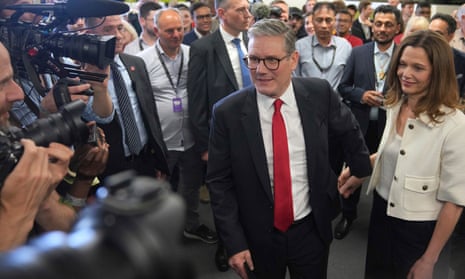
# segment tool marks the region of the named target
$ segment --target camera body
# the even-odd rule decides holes
[[[6,178],[16,165],[23,153],[23,148],[19,139],[26,138],[31,139],[39,146],[47,146],[52,142],[58,142],[67,145],[77,145],[88,142],[89,138],[93,138],[94,134],[89,136],[89,128],[81,118],[81,115],[85,107],[85,103],[80,100],[64,105],[61,112],[49,115],[47,118],[40,119],[28,126],[22,129],[11,127],[7,129],[0,130],[0,189]]]

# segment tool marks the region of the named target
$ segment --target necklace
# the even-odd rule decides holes
[[[379,66],[379,72],[377,75],[379,80],[382,81],[384,80],[386,75],[385,71],[385,67],[388,61],[389,61],[389,57],[388,54],[379,52],[377,56],[376,55],[376,60]],[[381,56],[387,57],[383,60],[385,61],[381,64],[381,62],[379,58]]]
[[[312,47],[312,59],[315,64],[321,73],[324,73],[329,70],[332,66],[335,60],[336,48],[336,46],[332,45],[329,47],[333,49],[332,59],[328,67],[321,67],[321,66],[318,62],[315,57],[315,53],[314,40],[315,36],[312,36],[311,49]]]

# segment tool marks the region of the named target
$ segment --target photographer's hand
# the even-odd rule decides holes
[[[70,95],[71,100],[74,101],[79,99],[86,103],[88,102],[89,96],[83,95],[82,96],[81,92],[91,89],[91,85],[86,83],[82,84],[67,87]],[[41,106],[43,111],[45,111],[49,113],[56,113],[58,110],[57,105],[56,105],[53,93],[53,88],[42,100],[40,106]]]
[[[0,251],[7,250],[24,243],[30,230],[32,229],[34,219],[42,202],[47,198],[54,188],[60,175],[62,180],[64,175],[62,170],[71,157],[72,151],[61,145],[57,144],[51,144],[51,148],[37,147],[32,140],[22,139],[21,142],[24,148],[23,154],[18,163],[10,174],[5,180],[0,193],[0,233],[2,236],[0,239]],[[51,155],[53,159],[51,163]]]
[[[110,66],[108,66],[104,69],[100,69],[99,67],[89,64],[85,64],[83,67],[83,70],[88,72],[106,74],[107,76],[103,82],[92,81],[88,81],[91,85],[94,91],[94,98],[92,106],[93,111],[101,118],[105,118],[111,115],[113,111],[113,104],[110,95],[108,91],[108,80],[110,76]]]

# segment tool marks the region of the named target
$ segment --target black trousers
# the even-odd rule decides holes
[[[302,220],[297,222],[290,227],[287,232],[283,233],[275,229],[272,233],[273,242],[272,247],[273,254],[268,256],[267,259],[254,259],[255,269],[249,278],[264,279],[284,279],[288,268],[291,279],[325,279],[327,276],[327,269],[329,250],[329,246],[325,244],[319,236],[314,223],[313,215],[311,214]],[[253,258],[254,253],[251,251]]]
[[[405,279],[410,269],[413,265],[424,253],[430,240],[437,221],[406,221],[386,215],[387,203],[375,190],[370,220],[366,260],[365,279]],[[448,267],[446,262],[448,261],[449,246],[446,246],[441,255],[440,259],[435,266],[435,273],[434,278],[447,278]]]

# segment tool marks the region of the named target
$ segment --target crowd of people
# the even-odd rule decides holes
[[[331,240],[343,240],[356,223],[358,205],[364,182],[373,195],[364,278],[447,278],[449,269],[454,270],[456,279],[465,277],[465,221],[462,212],[465,205],[465,151],[461,143],[465,141],[465,76],[465,3],[452,15],[432,12],[431,3],[410,1],[387,1],[373,9],[371,1],[361,0],[358,7],[341,2],[307,0],[303,7],[293,7],[284,0],[250,4],[248,0],[220,0],[171,5],[151,0],[139,0],[134,10],[126,14],[74,19],[66,27],[69,31],[99,35],[110,35],[116,38],[114,60],[104,68],[72,60],[81,70],[105,75],[103,82],[89,81],[65,88],[71,99],[87,103],[81,118],[98,129],[98,143],[71,147],[55,142],[40,148],[32,140],[21,139],[24,152],[13,170],[0,185],[0,251],[8,251],[23,244],[34,234],[52,230],[69,231],[80,209],[91,203],[96,191],[109,176],[127,170],[135,170],[137,174],[170,181],[171,189],[182,197],[187,207],[183,237],[218,245],[213,259],[219,271],[231,268],[242,278],[284,279],[287,273],[293,278],[326,278]],[[39,77],[46,90],[38,90],[28,75],[18,75],[6,45],[0,45],[0,61],[8,67],[0,73],[0,127],[4,129],[12,125],[24,127],[61,109],[52,92],[57,85],[55,76],[46,74]],[[199,206],[201,200],[211,203],[215,228],[200,223]],[[0,17],[5,21],[15,13],[6,6],[33,2],[29,0],[0,0]],[[25,13],[18,19],[28,25],[40,21],[40,15]],[[201,188],[208,187],[207,195],[201,198]],[[81,93],[92,88],[91,96]],[[331,223],[340,215],[334,227]]]

